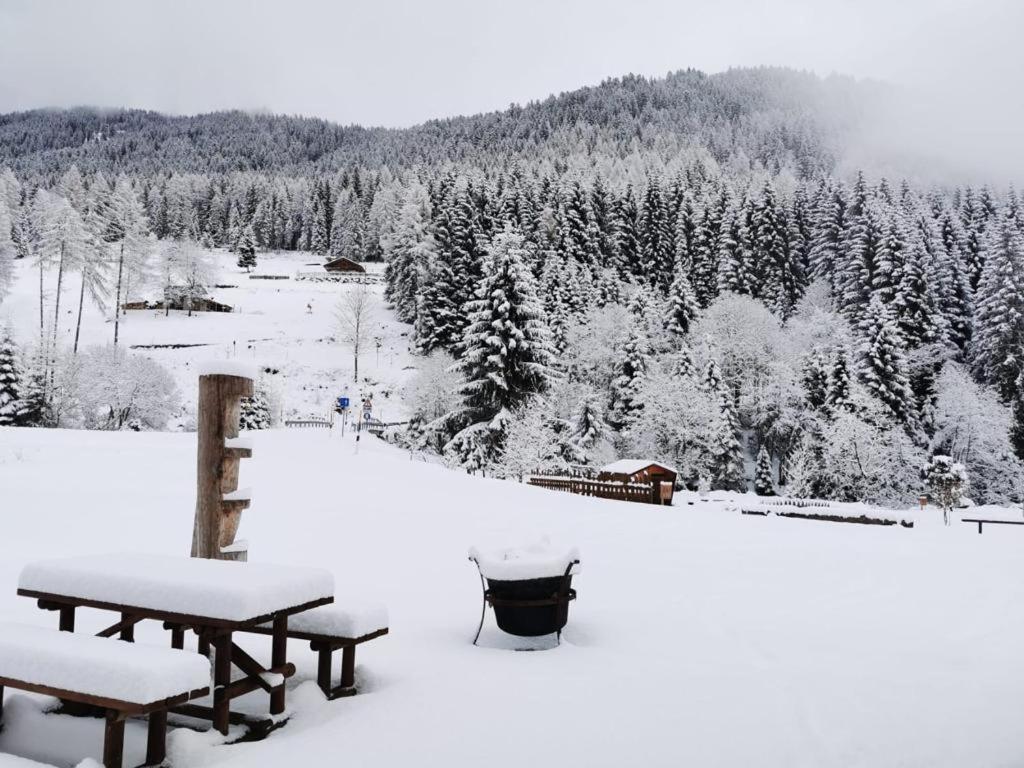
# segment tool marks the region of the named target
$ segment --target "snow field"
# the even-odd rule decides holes
[[[413,764],[509,766],[569,764],[679,766],[991,766],[1016,764],[1023,754],[1020,638],[1024,629],[1024,582],[1019,579],[1021,531],[1008,526],[977,535],[970,525],[941,526],[939,511],[930,508],[911,529],[741,516],[742,497],[712,493],[707,502],[681,493],[671,508],[585,498],[447,471],[366,437],[359,447],[329,430],[274,430],[253,435],[254,457],[242,463],[242,481],[261,480],[239,532],[250,541],[250,562],[327,567],[333,574],[339,595],[387,604],[391,634],[359,648],[356,698],[326,702],[315,686],[315,657],[302,642],[288,645],[299,674],[289,681],[290,723],[264,741],[220,746],[219,737],[178,728],[170,736],[170,760],[175,766],[331,764],[341,745],[353,764],[391,768]],[[23,564],[43,558],[107,552],[114,529],[124,550],[183,556],[189,550],[194,499],[194,435],[1,429],[0,484],[5,493],[4,536],[0,537],[0,619],[53,627],[56,619],[14,593]],[[480,583],[466,548],[496,549],[543,538],[578,545],[586,561],[561,647],[527,654],[509,650],[529,645],[497,632],[490,610],[478,649],[470,645],[481,605]],[[10,693],[0,750],[59,766],[97,749],[97,722],[39,714],[43,701]],[[167,647],[167,635],[151,622],[138,627],[137,641]],[[263,662],[270,658],[267,637],[244,636],[238,641]],[[109,617],[82,610],[78,631],[98,630]],[[126,761],[144,750],[144,729],[132,727]],[[241,706],[265,713],[267,697],[254,695]]]

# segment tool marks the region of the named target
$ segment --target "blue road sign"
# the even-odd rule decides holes
[[[338,407],[342,409],[346,409],[349,407],[350,401],[348,397],[339,397],[337,400]]]

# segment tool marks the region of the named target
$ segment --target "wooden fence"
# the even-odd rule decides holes
[[[301,271],[296,273],[295,280],[299,281],[318,282],[331,282],[365,284],[378,284],[384,281],[382,275],[375,273],[341,272],[319,272]]]
[[[554,490],[568,492],[580,495],[617,500],[644,503],[661,504],[658,489],[650,484],[628,484],[567,477],[533,476],[527,478],[527,484]]]

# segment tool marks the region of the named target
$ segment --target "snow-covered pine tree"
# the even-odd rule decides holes
[[[756,494],[760,496],[775,496],[776,494],[771,457],[765,445],[762,444],[757,455],[754,482],[754,489]]]
[[[584,265],[593,266],[599,262],[599,246],[594,240],[590,225],[591,219],[588,200],[581,183],[576,179],[565,195],[560,224],[560,237],[566,256]]]
[[[814,233],[812,237],[809,256],[810,262],[811,278],[827,280],[835,296],[836,289],[835,271],[840,262],[839,257],[843,232],[846,226],[847,195],[842,185],[831,186],[828,181],[823,181],[816,195],[812,215]]]
[[[822,409],[827,405],[829,390],[829,372],[826,358],[820,349],[814,348],[806,357],[802,365],[801,380],[807,401],[811,408]]]
[[[26,423],[26,407],[23,401],[23,374],[20,367],[17,348],[9,331],[0,339],[0,426],[16,426]]]
[[[628,185],[623,195],[615,200],[612,217],[613,225],[614,263],[620,277],[637,276],[642,274],[641,248],[638,227],[639,214],[632,185]]]
[[[772,310],[782,317],[788,317],[801,292],[800,280],[795,265],[790,262],[790,253],[786,239],[786,226],[781,209],[777,204],[772,183],[768,180],[753,204],[750,217],[750,248],[753,255],[752,263],[761,283],[758,293]]]
[[[753,255],[749,245],[750,231],[749,227],[750,211],[746,197],[734,203],[726,217],[719,242],[719,258],[718,291],[747,294],[753,296],[758,294],[758,281],[755,274],[755,266],[751,260]]]
[[[238,255],[237,266],[249,272],[257,266],[256,247],[256,238],[252,222],[241,225],[239,236],[235,246],[235,249]]]
[[[860,329],[861,340],[857,368],[858,377],[870,393],[880,401],[895,422],[906,426],[913,418],[913,396],[908,379],[906,358],[903,349],[903,342],[890,310],[879,298],[875,296],[866,310]]]
[[[828,377],[828,386],[826,400],[826,405],[829,412],[834,415],[843,410],[850,411],[852,407],[850,375],[846,349],[839,346],[835,351],[835,355]]]
[[[704,206],[702,219],[696,233],[696,239],[692,251],[692,269],[690,277],[696,299],[700,307],[707,307],[718,294],[719,253],[721,236],[724,220],[729,213],[730,199],[728,188],[723,184],[720,191],[714,200]]]
[[[689,345],[684,342],[676,353],[672,366],[672,374],[677,377],[690,377],[695,375],[695,367],[691,351]]]
[[[699,312],[699,307],[693,291],[685,264],[681,260],[676,263],[675,275],[669,290],[669,314],[666,320],[666,328],[671,332],[680,336],[688,334]]]
[[[534,279],[526,264],[530,259],[523,235],[507,228],[494,238],[488,253],[487,271],[469,308],[471,320],[464,333],[458,367],[464,382],[459,389],[460,402],[455,411],[443,418],[458,429],[445,450],[469,470],[484,469],[500,455],[508,425],[514,411],[532,395],[544,391],[554,376],[554,355],[548,330],[543,320]]]
[[[647,340],[638,323],[634,325],[622,349],[615,368],[615,375],[611,383],[611,398],[607,414],[607,421],[614,428],[620,431],[626,429],[637,412],[643,408],[640,392],[647,369],[647,359],[649,352]]]
[[[1017,389],[1011,404],[1012,414],[1012,419],[1009,431],[1010,441],[1016,456],[1024,462],[1024,372],[1017,381]]]
[[[259,430],[271,428],[272,418],[268,399],[262,381],[256,381],[253,397],[241,399],[240,422],[240,430]]]
[[[721,387],[718,393],[720,415],[712,427],[709,442],[711,450],[711,464],[713,486],[719,489],[741,492],[746,491],[746,481],[744,475],[743,448],[740,439],[740,428],[738,416],[733,398],[727,387]]]
[[[980,381],[995,385],[1004,401],[1010,400],[1015,394],[1017,382],[1024,368],[1024,356],[1020,353],[1024,345],[1024,238],[1008,208],[995,220],[989,223],[984,242],[984,265],[976,297],[976,310],[973,341],[971,355],[973,372]]]
[[[590,452],[605,438],[606,428],[600,404],[596,395],[586,394],[578,399],[577,404],[570,421],[566,444],[567,450],[566,460],[573,464],[590,464]]]
[[[667,290],[673,276],[674,252],[672,248],[673,230],[659,182],[656,178],[650,178],[641,208],[639,232],[640,236],[640,250],[643,273],[650,283]]]

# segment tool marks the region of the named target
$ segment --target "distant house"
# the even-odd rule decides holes
[[[124,310],[177,310],[197,312],[222,312],[229,313],[233,311],[233,307],[215,300],[207,296],[192,296],[190,301],[188,290],[181,286],[170,286],[164,290],[164,301],[147,301],[143,300],[126,302],[122,305]]]
[[[628,483],[659,484],[661,504],[671,504],[678,473],[675,468],[651,460],[641,459],[621,459],[603,467],[599,470],[598,481],[604,481]]]
[[[323,268],[328,272],[353,272],[364,273],[365,269],[361,264],[345,257],[337,257],[325,263]]]

